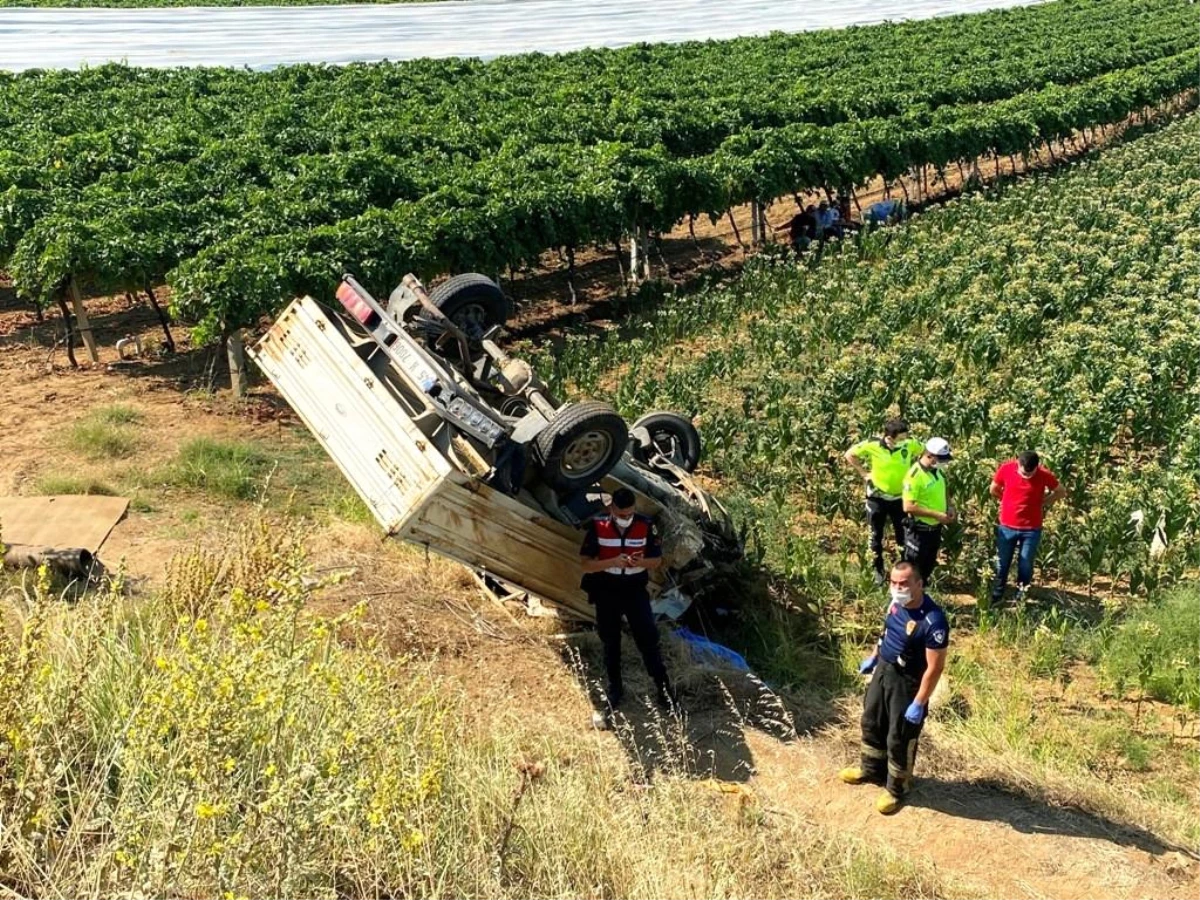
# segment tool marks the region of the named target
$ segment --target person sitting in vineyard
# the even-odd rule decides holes
[[[895,199],[885,199],[872,204],[865,212],[863,216],[863,224],[878,226],[892,224],[905,218],[906,211],[902,201]]]
[[[795,214],[782,228],[775,229],[779,231],[786,230],[789,236],[789,244],[794,251],[799,252],[805,250],[816,237],[817,225],[816,207],[810,204]]]
[[[1012,560],[1019,548],[1017,583],[1018,596],[1023,596],[1032,582],[1034,561],[1041,538],[1044,512],[1055,502],[1065,496],[1065,491],[1053,473],[1041,463],[1039,455],[1033,451],[1025,451],[1001,465],[995,473],[990,489],[991,495],[1000,502],[999,521],[996,529],[997,563],[991,598],[994,603],[1003,599]]]
[[[850,190],[846,188],[841,188],[836,195],[836,206],[838,210],[840,223],[844,230],[849,229],[853,226],[851,205],[851,197]]]
[[[841,216],[839,210],[826,201],[821,201],[817,212],[819,237],[824,240],[835,237],[840,239],[843,235],[843,229],[841,223]]]
[[[896,813],[911,789],[918,742],[930,701],[944,668],[949,647],[949,625],[944,612],[925,591],[925,581],[912,563],[900,562],[890,572],[890,602],[882,633],[873,651],[858,667],[862,675],[872,674],[864,702],[861,724],[861,765],[842,769],[838,777],[847,784],[873,783],[886,787],[874,804],[881,814]]]

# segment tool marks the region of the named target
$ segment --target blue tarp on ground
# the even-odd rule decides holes
[[[742,656],[729,648],[708,639],[693,632],[687,628],[682,626],[674,631],[677,636],[681,638],[689,649],[694,660],[701,664],[719,665],[739,671],[750,672],[750,666]]]

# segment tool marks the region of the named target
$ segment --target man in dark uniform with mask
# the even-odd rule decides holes
[[[913,563],[900,562],[890,571],[890,601],[883,632],[872,654],[859,665],[860,674],[873,673],[863,706],[861,765],[844,769],[838,775],[847,784],[875,783],[886,787],[877,799],[875,808],[882,814],[896,813],[911,788],[917,744],[930,699],[944,668],[949,640],[949,626],[943,610],[926,594],[920,572]]]
[[[596,516],[589,522],[581,551],[582,584],[596,610],[596,628],[603,646],[607,678],[606,698],[611,711],[619,706],[623,697],[623,683],[621,669],[621,622],[625,618],[649,674],[657,687],[657,702],[664,710],[672,704],[671,688],[659,646],[659,637],[647,590],[649,570],[662,565],[662,548],[653,520],[635,512],[635,495],[627,487],[614,491],[608,512]]]

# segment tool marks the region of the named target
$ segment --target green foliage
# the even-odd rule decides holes
[[[121,404],[116,404],[98,408],[91,413],[95,420],[113,426],[141,424],[144,419],[143,413],[130,406]]]
[[[224,441],[207,438],[197,438],[189,441],[180,448],[176,461],[167,468],[166,482],[201,490],[224,498],[246,500],[256,498],[271,467],[271,459],[258,447],[247,442]]]
[[[1102,572],[1142,593],[1179,578],[1200,545],[1200,336],[1191,323],[1200,318],[1200,251],[1194,222],[1200,213],[1200,139],[1193,117],[1061,172],[963,198],[898,228],[824,248],[821,258],[798,263],[779,255],[754,260],[735,283],[679,297],[629,324],[626,335],[576,339],[540,359],[558,389],[604,394],[605,373],[622,372],[608,395],[629,417],[659,407],[694,415],[705,442],[707,468],[733,495],[744,520],[754,523],[772,568],[823,597],[836,579],[812,540],[829,529],[812,521],[861,519],[861,487],[838,459],[853,440],[875,433],[891,415],[905,415],[917,436],[947,435],[956,450],[947,478],[961,519],[945,533],[942,573],[975,584],[987,577],[996,509],[988,490],[996,465],[1023,449],[1036,447],[1069,491],[1048,518],[1040,564],[1058,577],[1089,583]],[[1057,668],[1054,633],[1044,636],[1045,667]]]
[[[67,445],[92,459],[111,459],[128,457],[136,450],[138,443],[133,427],[142,418],[135,410],[121,406],[97,408],[71,427],[67,436]]]
[[[80,476],[61,474],[49,474],[38,479],[36,486],[37,493],[44,495],[83,495],[118,496],[118,491],[110,485],[98,479]]]
[[[1157,700],[1196,711],[1200,708],[1200,583],[1188,582],[1169,591],[1156,601],[1139,605],[1112,632],[1100,651],[1101,670],[1120,695],[1133,691]]]
[[[298,294],[328,295],[342,270],[353,269],[372,288],[385,292],[404,272],[499,271],[560,247],[606,246],[637,224],[661,232],[687,216],[718,215],[734,204],[818,187],[859,184],[878,173],[892,179],[919,162],[940,167],[991,152],[1013,154],[1094,125],[1113,122],[1193,86],[1195,65],[1192,9],[1180,0],[1067,0],[1028,8],[836,31],[478,61],[448,60],[347,67],[296,66],[265,72],[202,70],[143,71],[111,66],[74,73],[35,72],[0,77],[0,123],[7,140],[0,162],[0,258],[20,292],[45,304],[75,275],[102,290],[120,290],[167,278],[175,310],[207,339],[258,320]]]

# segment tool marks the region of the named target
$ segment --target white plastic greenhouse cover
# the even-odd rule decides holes
[[[274,7],[196,7],[145,9],[0,9],[0,69],[70,68],[116,61],[138,66],[161,67],[200,65],[266,68],[292,63],[333,63],[457,56],[486,58],[529,51],[560,52],[589,47],[618,47],[640,42],[674,42],[875,23],[887,20],[923,18],[1002,7],[1030,5],[1043,0],[471,0],[422,4]]]

